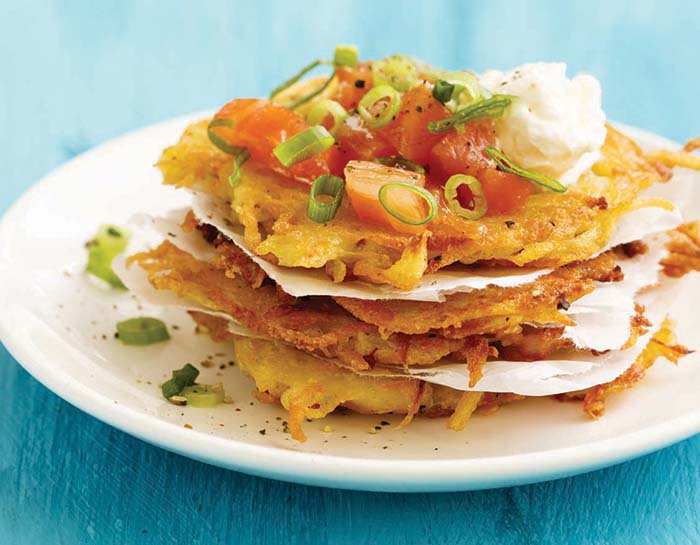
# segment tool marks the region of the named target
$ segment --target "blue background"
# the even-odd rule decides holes
[[[573,71],[591,71],[603,84],[605,109],[610,117],[682,141],[700,132],[700,60],[700,2],[545,2],[376,2],[229,2],[63,1],[10,3],[0,0],[0,213],[33,183],[61,162],[120,133],[190,111],[212,108],[237,95],[261,95],[312,58],[330,54],[336,43],[358,43],[365,59],[403,51],[449,68],[507,68],[530,60],[565,60]],[[473,493],[401,495],[358,493],[284,484],[217,469],[156,449],[84,415],[36,383],[0,346],[0,543],[26,544],[83,543],[345,543],[420,544],[493,543],[700,543],[700,438],[696,437],[643,459],[575,478],[516,488]]]

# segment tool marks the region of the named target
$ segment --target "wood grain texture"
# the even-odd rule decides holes
[[[572,69],[593,72],[603,83],[608,116],[682,141],[700,131],[697,34],[700,5],[696,2],[545,2],[350,2],[111,2],[63,1],[0,3],[0,155],[3,177],[0,187],[0,213],[39,177],[67,159],[119,133],[183,113],[216,106],[234,95],[260,95],[308,60],[330,51],[336,42],[358,43],[366,57],[405,51],[447,67],[507,67],[531,60],[566,60]],[[700,542],[700,438],[696,437],[642,459],[580,477],[508,489],[472,493],[396,495],[349,492],[285,484],[218,469],[174,455],[127,436],[74,409],[32,379],[0,347],[0,543],[27,544],[137,543],[382,544],[534,543],[679,544]]]

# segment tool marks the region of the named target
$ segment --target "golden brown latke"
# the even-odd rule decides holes
[[[574,325],[570,318],[560,312],[568,305],[594,289],[594,281],[611,282],[622,280],[623,274],[616,262],[617,257],[613,251],[609,251],[593,259],[564,266],[529,283],[514,287],[503,287],[491,286],[480,290],[451,294],[444,303],[439,303],[399,300],[366,300],[342,297],[335,297],[336,302],[359,319],[388,331],[416,334],[438,331],[446,337],[455,338],[476,333],[504,334],[519,333],[523,322],[546,324]]]
[[[523,398],[514,394],[465,393],[406,377],[387,377],[360,375],[353,371],[296,349],[286,344],[274,341],[234,336],[228,332],[225,320],[199,312],[191,312],[192,318],[216,340],[233,339],[237,366],[256,383],[254,395],[260,402],[279,403],[290,412],[288,424],[290,433],[295,440],[306,441],[302,426],[305,419],[321,419],[340,406],[364,414],[399,414],[406,415],[401,425],[407,425],[416,413],[420,412],[430,417],[458,415],[449,422],[451,429],[462,429],[476,405],[466,415],[466,406],[455,412],[461,398],[466,394],[487,412],[492,412],[503,404]]]
[[[671,277],[677,278],[683,276],[692,270],[700,271],[700,222],[693,222],[685,224],[670,232],[670,241],[666,244],[670,254],[661,261],[665,274]]]
[[[261,336],[284,341],[302,350],[321,356],[338,359],[357,369],[366,369],[375,363],[406,366],[430,364],[448,356],[467,362],[469,367],[478,377],[478,371],[488,357],[498,354],[490,344],[499,338],[476,335],[447,338],[434,333],[411,335],[381,331],[377,326],[360,321],[327,297],[293,298],[268,281],[256,288],[251,287],[240,275],[234,275],[215,265],[198,260],[166,240],[156,249],[132,256],[129,261],[143,267],[155,288],[170,290],[182,297],[195,301],[213,310],[225,312]],[[542,335],[541,350],[545,352],[561,348],[563,341]],[[517,345],[517,335],[508,335],[513,345]],[[527,320],[536,320],[535,312]]]
[[[458,358],[466,358],[470,375],[470,385],[474,387],[481,377],[481,368],[495,347],[501,359],[517,361],[534,361],[558,351],[573,348],[573,342],[562,337],[563,326],[575,323],[560,311],[592,290],[594,281],[611,282],[623,280],[623,274],[616,260],[645,253],[648,249],[645,243],[637,241],[584,262],[565,266],[528,284],[511,288],[494,287],[476,291],[449,295],[443,303],[388,300],[368,300],[334,297],[335,301],[361,321],[378,326],[380,334],[384,336],[394,333],[436,336],[451,339],[464,339],[468,349],[452,355]],[[222,257],[216,262],[226,270],[227,275],[243,274],[257,277],[252,260],[239,248],[210,225],[198,223],[193,214],[188,215],[185,230],[199,229]],[[627,345],[632,345],[649,324],[643,316],[643,308],[639,307],[636,315],[631,320],[631,335]],[[526,324],[547,324],[548,327],[535,327]]]
[[[167,241],[154,250],[134,256],[130,259],[146,270],[154,288],[169,290],[213,309],[225,312],[261,336],[288,342],[298,348],[327,358],[336,358],[357,369],[366,369],[375,364],[410,366],[431,364],[445,357],[467,362],[472,384],[479,380],[481,367],[489,357],[498,355],[497,346],[516,359],[534,359],[564,348],[572,348],[571,342],[561,337],[563,327],[529,328],[523,333],[523,324],[570,325],[572,321],[559,310],[593,289],[593,280],[620,280],[622,275],[611,251],[586,264],[572,265],[551,273],[552,280],[513,288],[497,288],[450,295],[444,303],[407,302],[393,309],[394,322],[382,322],[374,316],[365,316],[354,307],[376,304],[370,301],[342,300],[357,317],[329,297],[292,298],[263,276],[257,266],[239,249],[211,228],[199,227],[220,255],[210,263],[200,261]],[[483,297],[482,291],[504,300],[502,306]],[[413,332],[401,324],[414,323]],[[191,216],[185,226],[190,230],[193,225]]]
[[[678,344],[675,332],[675,324],[667,318],[632,365],[622,374],[613,381],[593,387],[583,391],[564,394],[557,396],[563,400],[583,400],[583,408],[589,416],[596,419],[604,415],[605,411],[605,400],[611,394],[631,388],[644,377],[647,370],[654,364],[657,359],[662,357],[676,364],[680,358],[691,353],[685,346]]]
[[[555,325],[574,325],[573,321],[562,312],[573,302],[594,289],[594,282],[615,282],[623,280],[623,273],[615,260],[647,252],[647,248],[643,241],[627,245],[619,251],[608,251],[590,260],[565,266],[539,278],[535,281],[515,287],[505,288],[492,286],[484,289],[448,295],[443,303],[397,300],[368,300],[344,297],[333,297],[334,301],[361,321],[376,325],[384,336],[390,333],[421,334],[433,334],[452,339],[464,338],[473,335],[487,335],[491,337],[520,334],[523,323]],[[188,231],[199,229],[220,255],[215,265],[225,269],[227,276],[243,275],[252,287],[259,287],[265,274],[241,249],[210,225],[200,222],[190,213],[183,228]]]
[[[209,308],[225,312],[260,335],[290,343],[302,350],[332,358],[338,358],[357,369],[366,369],[373,363],[401,365],[420,365],[433,363],[445,356],[462,351],[467,343],[464,339],[448,339],[435,336],[410,336],[397,334],[382,336],[376,327],[357,320],[328,298],[314,297],[296,299],[284,293],[271,283],[265,283],[255,290],[239,276],[227,276],[225,271],[205,262],[200,261],[166,241],[154,250],[130,258],[148,272],[150,280],[154,287],[173,291],[182,297],[194,300]]]
[[[238,367],[256,383],[255,397],[262,402],[280,404],[289,411],[289,431],[293,438],[302,442],[307,439],[301,427],[305,419],[321,419],[341,406],[362,414],[383,414],[390,413],[407,415],[401,425],[407,425],[416,414],[432,417],[449,416],[447,424],[450,429],[462,430],[474,412],[490,414],[504,404],[525,398],[512,393],[464,392],[438,385],[432,385],[410,377],[385,377],[364,375],[301,351],[281,342],[233,336],[228,332],[226,320],[198,312],[191,312],[193,319],[217,341],[228,339],[233,340]],[[592,417],[597,418],[603,414],[606,396],[633,386],[659,357],[665,357],[675,362],[689,351],[676,343],[671,322],[665,321],[644,350],[626,372],[613,382],[578,392],[553,397],[564,400],[583,400],[584,410]]]
[[[178,143],[165,150],[158,164],[166,184],[197,189],[231,202],[231,220],[243,226],[247,244],[258,255],[286,267],[330,268],[334,280],[356,277],[372,282],[389,284],[409,290],[428,272],[432,272],[457,261],[468,264],[482,261],[541,267],[555,267],[589,258],[603,248],[620,215],[651,203],[638,199],[639,191],[655,183],[669,180],[670,169],[644,156],[635,143],[610,126],[600,162],[564,194],[545,192],[532,195],[522,210],[506,216],[485,217],[477,221],[467,221],[442,208],[423,236],[412,236],[358,221],[346,198],[333,221],[318,225],[307,218],[308,187],[276,176],[249,161],[243,166],[240,182],[234,190],[227,181],[232,169],[232,159],[209,143],[206,131],[207,121],[189,126]],[[669,207],[668,203],[655,201],[656,205]],[[436,189],[437,199],[443,198]]]

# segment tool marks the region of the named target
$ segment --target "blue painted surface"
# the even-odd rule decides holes
[[[70,157],[122,132],[173,116],[218,105],[234,95],[260,95],[308,60],[331,51],[336,42],[359,43],[365,58],[406,51],[448,68],[509,67],[530,60],[566,60],[572,69],[593,72],[603,83],[605,107],[610,117],[682,141],[700,132],[698,37],[700,6],[699,2],[545,2],[311,2],[225,2],[67,1],[0,3],[0,213],[36,180]],[[83,543],[384,543],[516,543],[700,543],[700,438],[694,438],[639,460],[579,477],[535,485],[475,493],[416,495],[371,494],[313,488],[264,480],[206,466],[147,445],[82,414],[39,385],[0,348],[0,543],[26,544]]]

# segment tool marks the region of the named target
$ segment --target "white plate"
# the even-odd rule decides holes
[[[578,404],[564,404],[548,399],[534,399],[508,406],[491,416],[476,416],[462,433],[447,431],[444,420],[417,419],[408,427],[398,431],[380,421],[398,422],[398,418],[334,415],[322,421],[305,424],[309,442],[299,445],[281,430],[286,413],[280,408],[251,400],[252,383],[229,365],[231,349],[194,334],[191,321],[179,311],[140,307],[128,294],[102,289],[81,275],[86,256],[83,245],[102,222],[124,223],[135,211],[161,212],[188,202],[187,194],[159,185],[159,173],[152,166],[165,146],[174,143],[187,123],[207,114],[199,114],[148,127],[107,143],[63,165],[28,191],[5,216],[0,227],[0,337],[16,359],[36,378],[64,399],[107,423],[154,444],[198,460],[262,476],[311,484],[369,490],[416,491],[461,490],[503,486],[550,479],[587,471],[638,456],[690,436],[700,430],[700,406],[697,393],[700,382],[700,358],[693,354],[677,368],[665,362],[658,364],[638,387],[609,399],[607,416],[596,422],[587,419]],[[178,408],[162,400],[157,384],[188,360],[202,369],[203,382],[223,381],[236,403],[211,409]],[[159,316],[177,327],[170,342],[143,348],[124,347],[113,336],[116,321],[139,314]],[[685,282],[684,298],[692,298],[700,307],[700,292],[696,275]],[[634,130],[634,136],[651,145],[674,145],[654,136]],[[694,334],[692,316],[678,316],[686,339]],[[199,363],[210,354],[216,366],[204,369]],[[328,424],[334,431],[322,432]]]

